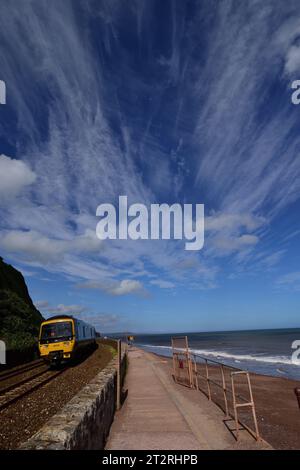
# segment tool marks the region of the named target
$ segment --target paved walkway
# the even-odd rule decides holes
[[[172,379],[169,361],[154,355],[138,349],[131,349],[129,353],[129,368],[126,380],[125,388],[128,388],[128,396],[121,410],[116,413],[106,448],[112,450],[182,450],[251,448],[256,449],[266,446],[257,443],[248,434],[237,444],[232,435],[224,425],[222,412],[213,404],[209,402],[200,392],[175,384]]]

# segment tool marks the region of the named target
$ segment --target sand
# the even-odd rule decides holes
[[[250,375],[260,434],[274,449],[300,449],[300,410],[294,389],[300,387],[299,381],[278,377],[273,377],[251,373]],[[223,390],[214,385],[211,385],[212,397],[216,404],[224,408]],[[219,367],[209,366],[210,377],[221,383],[221,376]],[[242,421],[253,428],[253,422],[251,415],[247,410],[240,414]],[[241,379],[237,386],[238,392],[247,397],[247,388]],[[207,394],[207,384],[205,380],[200,380],[199,385],[202,391]],[[226,382],[230,384],[229,370],[226,375]],[[172,367],[172,361],[169,357],[168,362]],[[229,401],[230,409],[232,409],[232,403]],[[204,367],[201,372],[204,373]]]

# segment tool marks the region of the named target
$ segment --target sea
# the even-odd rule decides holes
[[[276,376],[300,380],[300,365],[297,365],[292,359],[292,355],[296,350],[292,349],[292,345],[295,341],[299,341],[297,349],[299,353],[296,358],[300,363],[300,329],[279,329],[265,330],[233,331],[180,333],[166,334],[141,334],[135,335],[134,344],[148,351],[164,356],[170,357],[172,353],[171,348],[171,338],[178,336],[188,336],[189,346],[192,352],[200,354],[204,357],[222,362],[225,364],[256,373],[272,376]]]

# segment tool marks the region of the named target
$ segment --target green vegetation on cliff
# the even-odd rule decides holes
[[[39,311],[35,307],[29,295],[27,287],[23,276],[20,272],[10,265],[5,263],[0,256],[0,339],[5,340],[8,349],[22,349],[32,345],[35,341],[38,334],[39,326],[43,318]]]

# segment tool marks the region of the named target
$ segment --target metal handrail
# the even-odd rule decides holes
[[[233,392],[231,388],[226,386],[224,374],[224,368],[231,369],[236,371],[232,373],[245,373],[246,371],[242,369],[232,366],[228,365],[216,360],[205,357],[197,353],[190,352],[190,356],[198,357],[204,361],[208,365],[208,361],[221,367],[222,380],[222,384],[219,383],[210,378],[208,372],[208,367],[207,369],[207,373],[205,376],[201,374],[196,370],[193,371],[198,376],[207,381],[223,389],[225,392],[230,391],[231,395]],[[243,396],[239,394],[235,395],[244,402],[248,402],[248,399]],[[228,414],[227,397],[226,400],[224,395],[226,410],[226,414]],[[207,395],[211,396],[210,390]]]
[[[253,435],[257,440],[260,439],[251,385],[249,372],[247,371],[204,356],[198,353],[192,352],[188,344],[188,339],[186,335],[185,337],[172,338],[172,350],[173,362],[174,378],[177,383],[176,364],[180,356],[186,357],[189,385],[192,388],[201,389],[198,382],[198,378],[205,380],[207,384],[207,395],[209,400],[212,401],[211,385],[215,385],[223,390],[223,395],[225,406],[225,410],[226,417],[234,418],[236,423],[237,440],[239,436],[239,423]],[[255,432],[245,424],[240,422],[238,416],[238,408],[247,406],[251,407],[255,426]],[[234,382],[234,377],[239,374],[245,374],[247,381],[249,392],[249,400],[242,395],[236,393]],[[221,382],[218,382],[209,376],[209,367],[210,363],[220,367],[221,375]],[[233,405],[234,417],[229,410],[228,401],[228,391],[232,396],[231,400]],[[228,387],[225,375],[225,368],[230,370],[231,387]],[[205,375],[202,374],[197,366],[201,362],[196,359],[198,358],[204,362],[205,370]],[[175,340],[180,340],[184,340],[185,344],[184,348],[178,347]],[[237,403],[237,398],[245,403]]]
[[[200,353],[195,353],[190,351],[190,354],[194,356],[196,356],[206,361],[207,359],[207,361],[221,365],[223,365],[225,367],[239,371],[243,371],[244,370],[233,366],[232,366],[222,363],[224,362],[219,361],[209,358],[206,357],[199,354]]]

